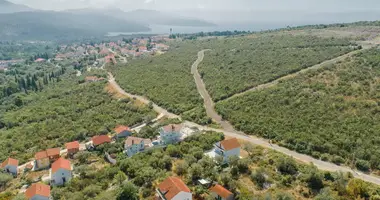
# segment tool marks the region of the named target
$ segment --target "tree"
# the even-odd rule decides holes
[[[138,194],[138,189],[134,184],[130,182],[125,182],[127,183],[124,183],[117,193],[117,200],[127,200],[125,199],[132,200],[137,200],[139,199]]]
[[[189,166],[187,162],[185,161],[183,162],[178,163],[175,167],[175,170],[176,174],[181,175],[183,175],[187,173],[187,170]]]
[[[294,198],[291,194],[283,192],[281,192],[281,191],[277,193],[275,199],[276,200],[294,200]]]
[[[22,193],[17,195],[11,200],[27,200],[26,196],[24,196],[26,195]]]
[[[310,188],[316,190],[321,190],[319,189],[323,188],[323,176],[318,170],[315,166],[312,166],[312,167],[309,172],[304,175],[305,177],[305,182],[307,182],[309,187]]]
[[[4,187],[9,181],[13,179],[12,175],[5,173],[0,172],[0,188]]]
[[[173,145],[168,145],[167,149],[166,147],[166,152],[168,152],[168,154],[172,157],[180,157],[181,153],[179,148],[177,146]]]
[[[257,188],[263,189],[266,182],[265,172],[263,168],[258,168],[260,169],[256,169],[251,175],[251,180],[259,187]]]
[[[200,165],[196,163],[192,164],[189,170],[189,174],[191,179],[194,181],[199,180],[197,179],[201,178],[202,174],[202,169],[201,165]]]
[[[121,185],[127,178],[127,176],[121,171],[120,171],[115,175],[114,180],[118,185]]]
[[[287,157],[285,157],[280,158],[277,164],[277,169],[283,174],[295,175],[296,174],[298,169],[297,170],[297,165],[294,159]]]
[[[320,192],[315,198],[315,200],[333,200],[337,199],[336,195],[332,192],[330,188],[323,188]]]
[[[356,198],[367,198],[369,197],[368,190],[368,184],[365,182],[359,179],[352,179],[348,182],[347,187],[347,192],[351,197]]]

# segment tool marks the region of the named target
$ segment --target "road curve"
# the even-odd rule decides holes
[[[150,101],[146,98],[142,96],[135,95],[130,93],[128,93],[121,88],[116,82],[114,76],[113,77],[112,73],[108,72],[109,79],[108,80],[109,82],[112,86],[114,88],[120,93],[134,99],[136,99],[147,105],[151,102],[153,107],[153,110],[160,114],[162,114],[168,117],[169,118],[181,118],[178,115],[171,113],[165,109]]]
[[[202,62],[204,57],[204,52],[208,50],[203,50],[198,53],[198,58],[192,66],[191,71],[194,77],[198,90],[200,94],[204,100],[204,104],[206,109],[207,115],[217,122],[222,126],[223,130],[211,128],[204,126],[202,126],[192,122],[185,121],[185,124],[189,126],[196,127],[200,130],[223,132],[226,136],[233,137],[270,149],[280,152],[292,157],[297,160],[306,163],[313,163],[318,169],[327,171],[336,172],[334,171],[351,172],[354,177],[361,179],[365,181],[380,185],[380,178],[375,176],[361,173],[344,166],[339,166],[335,164],[316,159],[310,156],[296,152],[269,142],[268,140],[254,136],[245,134],[244,132],[236,131],[228,121],[224,121],[220,115],[215,111],[214,106],[215,104],[210,96],[207,91],[204,83],[197,69],[198,65]],[[362,50],[357,50],[344,55],[317,65],[313,66],[314,69],[321,67],[327,64],[333,63],[344,59],[349,56],[354,55]],[[284,77],[270,83],[259,86],[257,86],[261,88],[265,88],[278,83],[280,79],[281,80],[292,77],[299,74],[311,69],[312,68],[307,68],[293,74]]]
[[[241,96],[249,92],[264,89],[276,85],[281,81],[287,80],[288,79],[293,78],[298,75],[306,72],[313,69],[318,69],[324,66],[329,64],[333,64],[339,61],[341,61],[364,50],[373,47],[371,46],[364,46],[363,49],[359,50],[352,51],[348,53],[332,59],[328,60],[316,65],[314,65],[310,67],[302,69],[294,73],[285,75],[277,79],[267,83],[256,86],[253,87],[244,91],[233,95],[225,99],[224,99],[220,101],[225,101],[233,98]]]
[[[201,76],[198,71],[198,66],[203,60],[204,56],[204,52],[209,50],[203,50],[199,52],[198,53],[198,57],[196,61],[193,64],[191,68],[191,73],[193,74],[197,89],[201,96],[204,100],[204,106],[206,110],[207,116],[211,118],[212,120],[221,125],[224,130],[236,132],[236,131],[233,127],[228,121],[224,121],[220,115],[216,112],[214,108],[215,104],[208,92],[203,81]]]
[[[338,171],[347,172],[351,172],[355,178],[361,179],[361,180],[379,185],[380,185],[380,177],[364,174],[353,170],[347,167],[343,166],[339,166],[331,163],[316,159],[310,156],[299,153],[277,145],[275,144],[271,144],[268,140],[254,136],[245,134],[234,130],[233,131],[217,129],[212,128],[200,125],[189,121],[185,121],[184,124],[191,127],[196,127],[200,130],[210,131],[221,132],[230,137],[235,137],[238,139],[243,140],[262,147],[274,150],[292,157],[297,160],[306,163],[306,164],[313,163],[318,169],[328,171],[334,172]],[[121,93],[126,95],[131,98],[135,98],[147,104],[152,101],[150,101],[144,97],[131,94],[124,91],[117,83],[111,73],[109,73],[109,81],[111,85]],[[178,116],[160,107],[153,103],[153,108],[158,113],[177,118]],[[203,59],[204,55],[204,51],[198,52],[198,58],[192,67],[192,73],[198,71],[194,71]],[[208,94],[206,89],[206,93],[200,92],[201,95],[205,95]],[[213,105],[212,101],[207,105]],[[197,83],[203,83],[202,79],[199,80],[202,81]],[[203,85],[197,85],[197,87],[201,87]]]

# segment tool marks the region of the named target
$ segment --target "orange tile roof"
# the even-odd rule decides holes
[[[48,156],[50,157],[51,156],[57,156],[58,155],[59,157],[60,153],[60,148],[50,148],[52,149],[47,149],[46,151]]]
[[[48,156],[46,151],[40,151],[42,152],[37,152],[35,155],[35,159],[38,160],[45,158],[49,157]]]
[[[5,160],[0,166],[0,168],[3,168],[7,166],[8,165],[14,166],[18,166],[19,161],[15,159],[11,158],[9,158]]]
[[[218,184],[210,188],[210,191],[214,192],[221,197],[226,199],[231,195],[233,194],[228,190],[222,186]]]
[[[128,137],[125,142],[125,145],[126,143],[128,147],[132,145],[133,144],[139,144],[143,141],[144,141],[144,145],[148,144],[146,143],[151,143],[151,140],[149,139],[140,138],[136,137]]]
[[[226,151],[231,150],[237,148],[241,147],[240,146],[240,145],[237,139],[236,138],[232,138],[230,139],[221,141],[220,143],[224,150],[228,150]]]
[[[190,190],[185,184],[182,180],[176,177],[169,177],[166,179],[161,183],[160,183],[158,187],[160,191],[165,197],[168,200],[170,200],[175,197],[178,193],[183,192],[190,192]]]
[[[101,136],[96,136],[92,137],[92,141],[94,146],[96,146],[106,143],[110,143],[111,141],[111,139],[106,135],[99,135]]]
[[[113,130],[118,134],[119,134],[125,131],[127,131],[131,132],[132,130],[127,126],[120,125],[118,126]]]
[[[52,173],[54,173],[60,169],[72,170],[71,166],[71,162],[70,161],[63,158],[59,158],[58,160],[53,163],[51,169],[52,169]]]
[[[178,132],[182,129],[182,125],[178,124],[170,124],[168,125],[163,127],[163,130],[166,132],[172,132],[172,131],[174,132]]]
[[[50,186],[43,184],[39,183],[35,183],[27,189],[25,193],[25,196],[29,199],[33,198],[35,195],[39,195],[45,197],[50,197]]]
[[[78,141],[75,141],[71,142],[65,144],[66,149],[69,149],[67,150],[72,149],[79,149],[80,145]]]

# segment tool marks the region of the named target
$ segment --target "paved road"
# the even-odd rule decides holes
[[[199,52],[198,53],[198,57],[196,61],[193,64],[191,68],[191,73],[193,74],[197,88],[198,91],[204,100],[204,104],[206,111],[207,114],[212,120],[221,125],[224,130],[232,131],[236,131],[235,130],[232,125],[228,122],[223,120],[221,116],[216,112],[214,108],[215,104],[212,99],[207,90],[206,89],[205,85],[198,71],[198,66],[203,60],[204,56],[204,52],[209,50],[203,50]]]
[[[327,162],[313,158],[313,157],[295,152],[283,147],[273,144],[271,144],[268,140],[249,135],[233,130],[233,131],[217,129],[211,128],[194,123],[193,122],[185,121],[185,125],[192,127],[196,127],[200,130],[212,131],[221,132],[230,137],[234,137],[251,143],[257,145],[283,153],[289,156],[291,156],[295,159],[308,164],[313,163],[318,169],[322,170],[335,172],[336,171],[351,172],[355,177],[365,181],[380,185],[380,177],[369,175],[354,171],[347,167],[343,166],[339,166],[332,163]],[[108,81],[121,93],[127,95],[132,98],[135,97],[140,100],[144,103],[148,104],[150,101],[143,97],[135,95],[130,94],[124,91],[115,81],[111,73]],[[158,106],[154,106],[156,112],[169,116],[175,116],[179,117]],[[197,64],[191,68],[193,73],[197,71],[193,71],[194,67],[196,69],[198,64],[203,60],[204,55],[204,51],[198,52],[198,60],[193,64]],[[208,93],[204,91],[199,93],[206,96]],[[198,82],[197,87],[202,87],[200,83],[204,82],[200,80],[202,82]],[[211,100],[211,105],[213,105],[212,102]]]
[[[146,98],[141,96],[130,94],[132,93],[128,93],[121,88],[116,82],[114,77],[113,77],[112,73],[108,73],[109,77],[109,82],[118,92],[131,98],[136,99],[144,103],[144,104],[148,104],[152,101],[150,101]],[[181,118],[178,115],[171,113],[165,109],[152,102],[153,104],[153,108],[156,112],[164,115],[168,117],[169,118]]]
[[[283,76],[273,81],[263,84],[259,85],[240,93],[235,94],[228,98],[222,100],[220,101],[225,101],[229,99],[237,97],[245,94],[248,92],[259,90],[263,89],[268,88],[277,84],[281,81],[287,80],[288,79],[293,78],[298,75],[306,72],[313,69],[318,69],[322,67],[327,65],[337,63],[335,62],[341,61],[364,50],[373,47],[370,45],[366,45],[368,46],[363,46],[363,50],[356,50],[338,57],[328,60],[316,65],[303,69],[294,73]]]

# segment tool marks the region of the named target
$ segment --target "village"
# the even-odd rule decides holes
[[[52,187],[61,186],[68,182],[74,177],[79,177],[73,172],[75,167],[72,163],[75,154],[82,151],[96,151],[104,145],[108,144],[112,145],[117,140],[124,140],[124,150],[123,152],[126,156],[131,157],[139,153],[155,148],[165,148],[169,145],[179,143],[188,137],[195,134],[203,134],[196,128],[183,124],[169,124],[159,128],[159,133],[155,140],[145,138],[133,137],[134,133],[140,130],[141,126],[134,128],[122,125],[116,126],[111,134],[94,136],[86,142],[73,141],[65,144],[63,148],[59,147],[43,150],[35,153],[34,159],[24,164],[19,164],[19,161],[10,157],[0,164],[0,168],[6,173],[12,174],[15,178],[33,172],[43,172],[40,178],[36,180],[30,185],[24,185],[19,192],[24,193],[27,199],[36,200],[47,200],[52,199],[50,192]],[[184,200],[192,200],[192,192],[186,184],[178,177],[173,176],[167,178],[159,184],[156,190],[156,199],[169,200],[173,199]],[[214,148],[208,152],[204,152],[204,154],[223,164],[227,164],[233,158],[240,158],[241,146],[236,138],[229,138],[214,144]],[[209,189],[210,193],[215,199],[234,200],[234,194],[219,184],[206,179],[199,179],[197,183]],[[104,159],[111,164],[116,164],[117,160],[112,156],[105,152]]]

